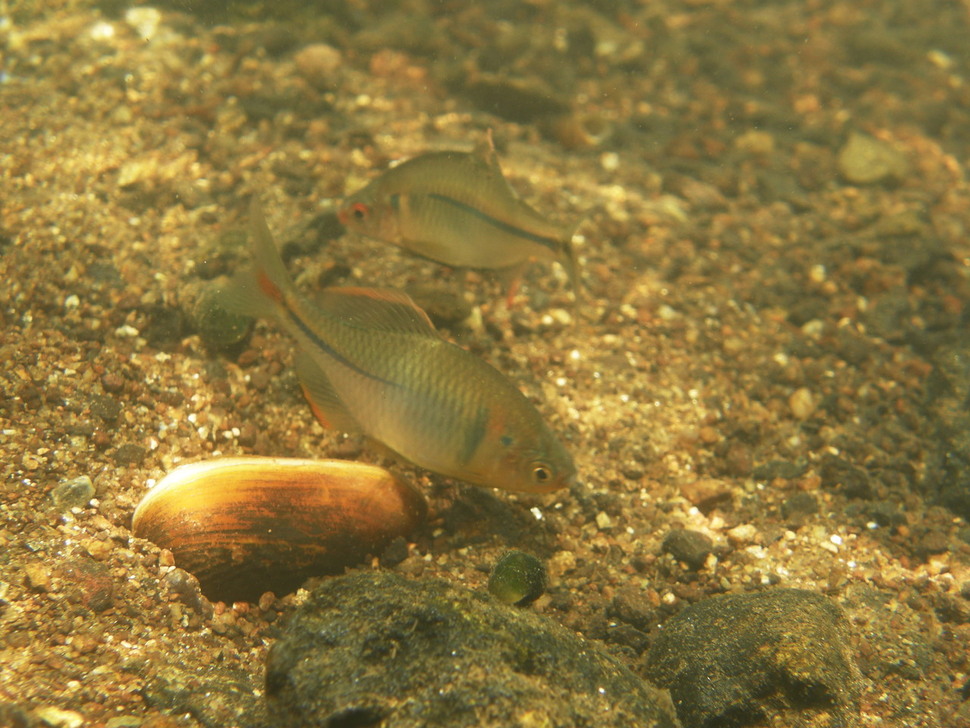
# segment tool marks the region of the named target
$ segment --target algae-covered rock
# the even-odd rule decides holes
[[[848,626],[841,608],[820,594],[799,589],[777,589],[766,592],[720,596],[697,602],[666,622],[649,653],[647,673],[657,684],[669,688],[683,728],[723,726],[784,725],[794,728],[847,728],[858,723],[861,678],[849,651]]]
[[[499,604],[489,596],[438,580],[413,581],[394,574],[364,573],[332,579],[315,590],[270,651],[266,671],[266,696],[276,726],[378,726],[385,728],[489,726],[526,726],[671,727],[677,726],[668,695],[642,681],[621,663],[557,624],[538,615]]]

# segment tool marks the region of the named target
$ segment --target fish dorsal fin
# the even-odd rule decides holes
[[[409,296],[397,290],[359,287],[336,287],[323,290],[318,299],[321,308],[348,325],[390,332],[418,334],[437,337],[438,333],[425,312],[415,304]]]

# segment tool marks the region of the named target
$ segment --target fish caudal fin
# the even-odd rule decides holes
[[[564,239],[562,248],[563,254],[560,261],[564,268],[572,286],[575,299],[577,303],[585,298],[583,285],[580,275],[580,269],[578,255],[575,247],[573,243],[573,238],[578,225],[572,228]]]
[[[282,259],[277,250],[258,199],[254,196],[250,204],[251,242],[253,260],[249,269],[239,272],[219,289],[219,301],[224,308],[235,313],[257,317],[276,315],[280,303],[292,285]]]

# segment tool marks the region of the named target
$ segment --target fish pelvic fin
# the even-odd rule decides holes
[[[321,308],[347,325],[393,333],[407,333],[438,337],[439,335],[425,312],[415,304],[407,294],[396,290],[359,287],[336,287],[323,290],[317,298]]]
[[[295,358],[295,369],[305,397],[318,421],[326,428],[348,433],[359,433],[363,430],[337,393],[327,375],[308,353],[299,350]]]

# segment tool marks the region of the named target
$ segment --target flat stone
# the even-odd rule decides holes
[[[830,728],[846,728],[857,724],[862,679],[849,651],[848,623],[840,607],[822,595],[800,589],[775,589],[764,592],[711,597],[688,607],[664,624],[648,655],[646,675],[663,687],[669,688],[683,728],[735,725],[783,725],[800,728],[824,725]]]
[[[265,689],[274,726],[382,725],[386,728],[512,726],[674,727],[676,723],[668,696],[636,676],[619,661],[554,622],[532,612],[503,605],[487,595],[439,580],[413,581],[395,574],[363,573],[334,578],[316,589],[290,622],[281,639],[269,650]]]
[[[838,154],[837,162],[840,173],[849,183],[865,185],[899,181],[909,173],[909,162],[903,153],[888,143],[863,134],[853,133]]]

